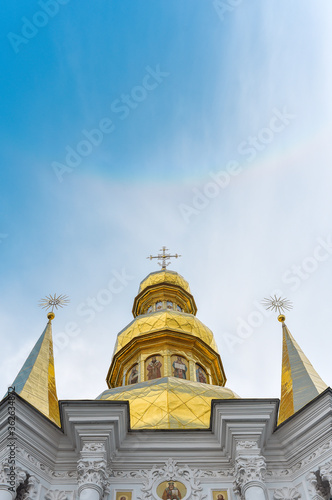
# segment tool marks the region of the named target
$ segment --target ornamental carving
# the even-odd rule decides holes
[[[26,462],[28,462],[32,467],[32,468],[36,469],[51,478],[56,478],[68,480],[77,480],[77,470],[65,471],[55,471],[50,468],[46,465],[40,462],[34,457],[28,453],[25,449],[18,447],[17,450],[17,455]]]
[[[199,480],[202,477],[218,477],[219,471],[204,471],[197,469],[193,469],[186,465],[182,467],[178,466],[177,462],[169,458],[162,467],[154,466],[148,470],[126,471],[112,471],[112,476],[130,479],[139,479],[143,484],[141,490],[141,494],[136,495],[138,500],[151,500],[155,498],[154,489],[161,481],[167,481],[172,480],[186,483],[190,492],[190,500],[204,500],[208,497],[203,493],[203,489]]]
[[[310,495],[313,500],[330,500],[330,491],[329,482],[322,478],[319,472],[310,472],[306,477],[307,484]]]
[[[312,453],[309,456],[298,462],[293,466],[287,469],[284,469],[280,471],[276,471],[268,470],[267,474],[269,477],[280,478],[289,476],[315,461],[321,460],[322,455],[328,451],[332,450],[332,439],[318,448]]]
[[[225,469],[213,470],[192,469],[193,473],[193,477],[196,479],[207,478],[226,478],[230,479],[234,477],[234,468]],[[144,479],[146,476],[146,471],[142,470],[130,470],[132,471],[115,470],[108,467],[108,476],[110,477],[135,480],[140,479]]]
[[[82,450],[84,453],[85,451],[92,452],[96,452],[105,451],[104,443],[98,442],[87,442],[89,443],[85,443]]]
[[[274,491],[274,494],[273,499],[276,500],[297,500],[301,499],[301,495],[297,489],[296,488],[292,488],[284,487],[285,488],[278,489]]]
[[[330,460],[330,461],[321,466],[319,470],[321,478],[324,481],[328,481],[330,486],[331,492],[332,490],[332,460]]]
[[[236,448],[237,450],[250,449],[258,449],[258,446],[256,441],[242,440],[243,441],[238,441],[236,444]]]
[[[1,463],[0,466],[0,484],[4,485],[8,485],[8,476],[10,469],[9,470],[9,465],[6,463]]]
[[[98,486],[103,492],[107,484],[106,461],[104,460],[89,460],[79,459],[77,468],[78,476],[78,485],[81,486],[90,484]]]
[[[37,496],[38,488],[40,481],[34,476],[29,474],[23,470],[19,467],[16,467],[14,472],[15,480],[16,500],[34,500]],[[11,485],[13,487],[12,482]]]
[[[45,498],[45,500],[68,500],[68,495],[65,491],[59,490],[50,490],[46,493]]]
[[[260,456],[251,456],[241,456],[236,458],[235,463],[235,475],[236,477],[234,485],[234,490],[240,495],[242,495],[242,490],[245,485],[251,482],[258,482],[263,483],[264,481],[266,470],[266,465],[264,457]]]

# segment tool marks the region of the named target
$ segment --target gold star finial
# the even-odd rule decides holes
[[[275,295],[263,299],[262,303],[268,311],[269,310],[274,311],[279,313],[278,319],[280,322],[284,322],[286,318],[285,319],[284,311],[289,310],[293,308],[292,302],[285,298],[279,297]]]
[[[51,321],[54,319],[55,315],[53,311],[55,307],[55,309],[61,308],[67,305],[70,301],[70,299],[65,295],[58,295],[57,297],[55,293],[53,297],[51,294],[47,296],[39,301],[39,306],[46,310],[51,309],[51,310],[47,315],[48,319]]]
[[[172,258],[178,258],[182,256],[178,254],[176,254],[172,255],[168,253],[165,253],[170,249],[167,249],[164,245],[161,250],[160,248],[160,253],[156,256],[154,256],[150,255],[150,256],[146,258],[151,260],[156,258],[157,259],[162,261],[163,262],[158,262],[162,269],[166,269],[166,267],[171,263],[166,261],[170,260]]]

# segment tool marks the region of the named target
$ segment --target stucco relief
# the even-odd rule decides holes
[[[283,487],[283,488],[274,490],[274,494],[273,499],[276,500],[297,500],[301,499],[301,495],[297,489],[296,488]]]
[[[260,456],[251,455],[249,456],[240,456],[236,458],[235,463],[235,474],[234,491],[241,496],[243,488],[250,482],[255,482],[264,483],[265,476],[266,470],[266,465],[264,457]]]

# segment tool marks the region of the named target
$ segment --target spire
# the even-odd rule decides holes
[[[327,386],[320,377],[291,334],[285,323],[285,316],[281,313],[277,319],[282,322],[283,340],[282,372],[281,389],[281,400],[279,412],[278,425],[291,416],[325,390]]]
[[[31,404],[53,422],[60,427],[61,426],[55,378],[53,349],[52,332],[52,327],[51,322],[54,317],[54,313],[50,312],[47,316],[49,320],[44,331],[35,345],[12,385],[15,389],[15,392]]]

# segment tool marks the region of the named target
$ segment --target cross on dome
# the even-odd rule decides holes
[[[166,261],[170,260],[172,258],[178,258],[182,256],[178,254],[176,254],[172,255],[166,252],[170,250],[165,247],[164,245],[161,250],[159,251],[163,253],[160,253],[156,256],[154,256],[150,255],[150,256],[146,258],[151,260],[154,259],[162,260],[161,261],[163,262],[158,262],[162,269],[166,269],[166,267],[171,263]]]

